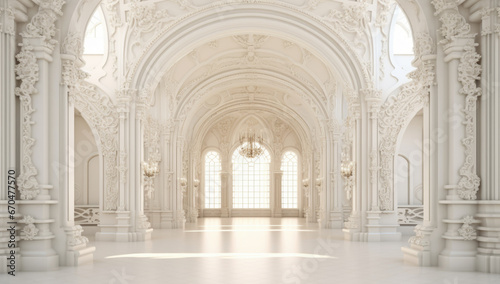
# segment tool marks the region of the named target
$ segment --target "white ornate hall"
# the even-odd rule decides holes
[[[0,283],[361,283],[500,283],[500,0],[4,0],[0,0],[0,158]]]

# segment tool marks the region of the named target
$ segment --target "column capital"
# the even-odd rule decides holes
[[[13,13],[16,22],[26,22],[29,20],[28,13],[28,8],[34,7],[34,3],[30,0],[7,0],[9,1],[5,1],[6,5]]]
[[[31,39],[39,39],[33,43],[39,43],[39,46],[44,47],[50,51],[49,54],[51,54],[57,42],[54,38],[56,31],[56,27],[55,23],[60,16],[62,16],[62,7],[65,3],[65,0],[33,0],[39,7],[38,11],[31,19],[30,23],[27,24],[26,29],[21,35],[23,36],[24,40]]]
[[[5,33],[14,36],[15,34],[15,20],[14,9],[10,6],[5,6],[5,3],[4,6],[0,6],[0,33]]]

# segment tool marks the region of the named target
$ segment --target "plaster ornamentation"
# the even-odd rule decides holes
[[[23,227],[22,232],[21,238],[24,240],[33,240],[36,236],[38,234],[39,230],[34,224],[35,223],[35,219],[31,216],[27,215],[25,215],[22,220],[19,221],[19,223],[27,224]]]
[[[481,67],[478,63],[481,56],[475,50],[475,46],[471,40],[471,44],[465,48],[465,52],[462,56],[458,69],[459,73],[458,79],[462,86],[460,90],[460,94],[465,95],[465,107],[463,111],[465,118],[465,138],[461,140],[465,148],[465,161],[460,170],[461,177],[458,184],[459,187],[458,192],[460,198],[467,200],[474,200],[477,198],[476,193],[478,192],[480,184],[480,179],[476,172],[476,117],[477,99],[481,94],[481,89],[476,86],[476,80],[480,80]]]
[[[120,14],[120,0],[102,0],[103,12],[106,16],[107,23],[109,23],[108,30],[108,57],[111,63],[112,69],[112,74],[115,81],[118,81],[118,49],[118,36],[117,29],[123,25],[122,20]]]
[[[424,59],[422,56],[431,55],[434,50],[431,38],[426,34],[418,34],[415,49],[415,58],[420,61],[418,69],[410,73],[408,77],[413,80],[404,85],[399,93],[393,97],[388,98],[387,100],[381,107],[378,120],[379,126],[380,175],[379,192],[380,207],[382,211],[389,210],[393,210],[394,186],[394,158],[396,154],[397,139],[404,127],[412,119],[412,115],[427,104],[431,86],[434,84],[435,70],[435,59]]]
[[[378,0],[377,5],[377,15],[375,23],[375,27],[380,28],[381,38],[381,49],[379,59],[379,80],[383,80],[385,76],[385,63],[389,55],[388,50],[388,37],[390,25],[389,25],[391,17],[391,12],[394,4],[394,0]]]
[[[439,42],[441,44],[447,44],[451,42],[458,37],[465,37],[469,36],[470,30],[470,26],[467,22],[464,17],[458,13],[446,13],[441,16],[439,20],[441,21],[442,25],[439,30],[444,39]]]
[[[133,33],[137,36],[136,40],[140,40],[143,33],[147,33],[153,31],[157,32],[161,30],[163,24],[172,20],[167,10],[159,10],[154,2],[142,2],[139,0],[132,0],[130,4],[130,8],[127,15],[127,21]]]
[[[218,122],[215,127],[219,133],[221,139],[220,142],[220,148],[223,154],[226,155],[229,153],[230,149],[230,132],[236,119],[236,118],[232,117],[228,117]]]
[[[350,216],[348,219],[348,221],[344,223],[344,227],[348,229],[358,229],[359,227],[359,220],[358,218],[354,216]]]
[[[35,110],[33,109],[31,96],[37,93],[35,86],[39,79],[39,68],[36,57],[33,51],[33,47],[29,45],[23,45],[20,52],[16,57],[19,63],[15,66],[16,78],[21,81],[20,85],[15,90],[15,94],[19,97],[21,105],[21,112],[22,116],[21,121],[21,171],[17,181],[17,185],[21,195],[21,199],[34,199],[39,193],[39,184],[36,178],[38,171],[33,163],[32,158],[33,153],[32,148],[36,141],[32,136],[32,126],[34,123],[32,120],[32,114]]]
[[[150,222],[147,221],[147,217],[143,216],[139,216],[136,218],[137,222],[136,227],[139,229],[147,230],[148,229],[151,227]]]
[[[0,33],[5,33],[10,35],[13,36],[15,35],[15,18],[13,10],[9,7],[7,8],[0,8]]]
[[[66,58],[62,60],[62,81],[67,86],[69,100],[81,113],[91,128],[97,131],[99,148],[104,159],[105,196],[104,207],[105,210],[116,210],[118,201],[118,174],[119,162],[117,158],[119,146],[118,141],[119,118],[117,108],[107,96],[102,95],[96,90],[95,86],[85,81],[88,75],[80,69],[76,61],[81,55],[81,43],[74,35],[70,34],[63,43],[62,50],[76,57],[73,59]]]
[[[120,14],[120,0],[103,0],[102,2],[104,7],[107,12],[108,16],[108,20],[112,27],[116,28],[122,25],[122,20]]]
[[[26,42],[21,47],[21,51],[15,56],[19,63],[15,66],[16,78],[21,81],[20,86],[15,88],[15,94],[19,97],[21,104],[21,112],[22,116],[21,123],[21,172],[17,180],[17,184],[21,195],[21,199],[34,199],[39,193],[39,185],[36,176],[39,172],[34,165],[32,159],[33,152],[32,148],[36,141],[32,136],[32,114],[35,110],[32,104],[32,100],[31,96],[37,93],[35,85],[39,80],[39,68],[33,46]],[[34,2],[39,5],[39,10],[33,17],[27,26],[26,31],[21,34],[24,39],[33,38],[42,38],[45,46],[51,49],[52,51],[57,41],[52,38],[55,36],[55,22],[60,14],[62,15],[61,9],[64,2],[63,0],[35,0]]]
[[[39,9],[37,13],[32,18],[30,22],[26,27],[26,31],[20,34],[25,38],[43,38],[44,46],[50,48],[48,49],[53,50],[57,42],[54,38],[56,32],[56,28],[55,23],[58,18],[58,16],[62,16],[62,7],[65,3],[65,0],[32,0],[39,5]]]
[[[378,151],[375,149],[373,149],[370,154],[370,164],[369,168],[370,174],[370,182],[372,186],[376,186],[377,185],[378,175],[378,171],[380,170],[380,166],[378,164]]]
[[[128,174],[128,167],[127,163],[128,155],[126,151],[122,150],[121,152],[120,150],[119,163],[118,168],[120,180],[120,183],[125,184],[127,181],[128,177],[127,172]]]
[[[477,87],[476,81],[480,81],[481,67],[478,63],[480,59],[480,55],[475,50],[476,44],[474,40],[475,34],[470,34],[470,26],[465,19],[459,12],[457,7],[462,1],[455,1],[456,5],[444,5],[442,0],[436,1],[432,2],[436,9],[436,15],[441,14],[440,21],[442,22],[441,33],[444,38],[440,43],[445,45],[445,48],[456,41],[459,38],[466,39],[458,68],[458,80],[462,86],[458,93],[465,96],[465,106],[463,110],[464,115],[465,135],[463,140],[465,160],[459,171],[461,177],[458,183],[458,194],[461,199],[470,200],[474,200],[477,198],[476,194],[479,189],[480,183],[480,179],[476,172],[476,117],[477,99],[481,94],[481,89]],[[450,3],[450,0],[443,2]],[[446,9],[447,13],[443,13]]]
[[[430,240],[428,236],[421,230],[424,227],[421,225],[417,225],[414,230],[415,234],[415,236],[410,237],[410,239],[408,241],[409,244],[413,244],[419,246],[425,247],[430,245]]]
[[[466,0],[432,0],[431,2],[434,6],[436,11],[435,14],[435,15],[439,14],[444,11],[450,9],[456,9],[459,5],[465,1]]]
[[[73,227],[69,235],[68,233],[67,242],[67,246],[70,247],[78,246],[87,244],[89,241],[87,237],[80,235],[83,233],[83,229],[81,225],[77,225]]]
[[[292,11],[300,17],[306,18],[310,21],[315,21],[319,24],[323,24],[336,39],[357,62],[363,61],[358,54],[360,50],[356,50],[353,46],[363,46],[365,50],[368,43],[368,39],[364,29],[367,21],[371,6],[364,2],[350,2],[346,7],[346,11],[339,12],[342,19],[337,19],[335,14],[342,3],[336,2],[328,3],[329,10],[332,11],[330,16],[325,16],[318,12],[322,9],[314,9],[314,10],[303,8],[310,5],[304,3],[300,4],[295,2],[291,3],[282,1],[251,1],[263,6],[269,5],[273,7],[278,7]],[[234,10],[237,5],[243,5],[250,1],[233,0],[212,2],[209,4],[200,4],[199,2],[191,0],[180,0],[176,2],[177,6],[169,17],[169,23],[164,25],[161,29],[151,31],[146,38],[144,33],[142,38],[131,37],[129,44],[136,48],[140,42],[140,53],[134,50],[135,56],[130,52],[127,59],[129,70],[127,73],[127,78],[132,78],[138,71],[139,65],[145,58],[156,43],[173,27],[190,18],[208,10],[215,10],[224,15],[229,11]],[[354,30],[355,36],[359,31],[364,37],[355,41],[358,44],[353,45],[350,37],[342,33],[343,28],[338,25],[342,25],[344,19],[349,20],[349,23],[343,24],[345,29],[352,30],[353,23],[358,26]],[[370,69],[362,69],[364,79],[370,81],[371,77]],[[161,5],[161,2],[155,2],[158,7],[157,11],[166,11],[165,5]],[[141,2],[136,5],[151,5],[151,3]],[[125,50],[130,50],[133,48],[129,45]]]
[[[478,222],[471,216],[467,216],[462,219],[463,225],[458,229],[458,233],[464,240],[469,241],[477,239],[477,231],[471,226],[472,224]]]
[[[484,8],[480,11],[482,20],[481,31],[481,35],[484,36],[490,35],[495,33],[499,35],[500,35],[500,23],[497,23],[493,26],[492,26],[490,21],[492,17],[497,19],[497,22],[500,17],[500,8]]]
[[[369,13],[368,4],[363,2],[349,2],[349,4],[345,3],[342,3],[342,10],[330,10],[328,15],[323,20],[334,24],[333,28],[342,30],[348,33],[351,33],[355,35],[354,40],[354,44],[357,48],[362,50],[361,54],[365,53],[368,47],[366,31],[367,31],[367,23],[369,20]]]

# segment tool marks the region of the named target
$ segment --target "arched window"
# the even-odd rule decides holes
[[[412,32],[410,24],[405,14],[397,4],[395,9],[393,22],[391,30],[392,36],[392,53],[395,55],[414,55],[413,47],[414,45]]]
[[[298,208],[298,158],[296,154],[291,151],[287,151],[283,156],[281,163],[281,171],[283,171],[282,181],[281,186],[281,200],[282,208]]]
[[[237,149],[232,155],[233,172],[233,208],[270,208],[270,164],[271,160],[269,152],[263,147],[264,152],[261,155],[253,159],[247,158],[241,155]]]
[[[205,180],[204,184],[205,190],[205,208],[221,208],[221,180],[220,176],[221,170],[221,162],[220,157],[218,153],[214,151],[209,151],[205,156]]]
[[[107,34],[104,17],[101,7],[99,6],[95,11],[88,23],[85,34],[84,47],[84,55],[101,55],[105,54],[105,50],[107,38]]]

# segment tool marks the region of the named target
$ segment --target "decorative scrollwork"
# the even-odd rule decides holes
[[[74,216],[75,224],[82,225],[82,224],[87,225],[92,225],[99,224],[100,220],[99,219],[100,211],[98,206],[75,206],[74,212]]]

